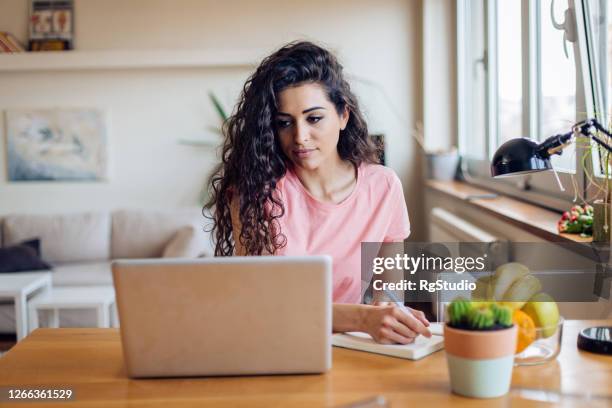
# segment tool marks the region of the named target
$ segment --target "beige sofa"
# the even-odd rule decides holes
[[[33,238],[40,238],[41,258],[53,266],[52,279],[53,286],[112,286],[112,278],[110,263],[113,259],[139,258],[212,256],[213,250],[209,234],[203,230],[209,221],[203,216],[199,207],[167,211],[135,210],[119,210],[111,212],[89,212],[66,214],[40,215],[20,214],[3,216],[1,222],[1,244],[5,247]],[[10,333],[15,331],[13,304],[5,302],[0,305],[0,333]],[[71,325],[80,325],[80,318],[73,316]]]

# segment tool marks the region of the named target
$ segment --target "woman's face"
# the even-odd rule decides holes
[[[339,159],[337,148],[340,131],[346,127],[349,117],[348,108],[339,116],[334,105],[328,98],[325,89],[317,83],[310,83],[284,89],[278,94],[279,108],[274,121],[281,148],[285,154],[294,164],[307,170],[315,170],[323,164],[335,162]]]

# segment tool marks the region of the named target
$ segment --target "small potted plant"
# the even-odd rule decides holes
[[[448,366],[452,391],[463,396],[479,398],[490,398],[502,396],[507,393],[510,387],[517,336],[517,329],[512,320],[512,311],[510,307],[491,302],[472,302],[461,299],[455,299],[448,307],[447,311],[448,321],[444,328],[444,339]]]
[[[576,149],[583,149],[585,153],[579,163],[588,182],[588,189],[582,189],[573,184],[575,201],[587,203],[587,199],[593,205],[573,206],[570,211],[566,212],[558,223],[558,232],[568,232],[580,225],[585,225],[586,232],[578,229],[577,233],[583,233],[587,236],[592,235],[593,242],[610,242],[610,236],[612,189],[612,153],[599,144],[593,144],[591,139],[584,137],[576,137]],[[598,131],[596,136],[608,143],[612,142],[610,138],[602,132]],[[602,117],[606,128],[610,129],[608,125],[610,118]]]
[[[593,207],[587,204],[581,205],[574,205],[570,210],[563,213],[557,224],[559,234],[560,233],[580,234],[581,237],[589,237],[594,236],[593,226],[594,220],[594,211]],[[601,221],[606,220],[603,217]]]

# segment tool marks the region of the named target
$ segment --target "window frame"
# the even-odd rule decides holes
[[[458,0],[456,4],[457,32],[457,114],[459,150],[462,156],[462,171],[466,181],[483,187],[558,211],[565,211],[576,198],[574,187],[584,196],[586,187],[586,177],[580,160],[586,152],[585,148],[576,147],[574,174],[562,171],[556,171],[565,190],[561,192],[553,172],[543,172],[503,179],[493,179],[490,175],[489,163],[494,152],[491,147],[497,145],[498,130],[497,57],[496,7],[498,2],[507,0],[482,0],[486,18],[484,23],[486,39],[483,52],[486,88],[485,117],[487,122],[485,139],[486,149],[486,156],[485,160],[470,157],[466,149],[466,136],[470,114],[467,88],[469,80],[466,75],[469,65],[467,48],[469,43],[466,32],[470,10],[470,0]],[[523,72],[522,79],[522,133],[539,140],[541,108],[540,86],[542,73],[539,48],[541,43],[538,24],[541,20],[539,2],[532,0],[520,0],[522,13],[521,25],[522,59]],[[589,26],[585,20],[588,10],[587,0],[568,0],[568,7],[574,11],[577,33],[577,41],[573,44],[576,72],[576,123],[594,114],[594,98],[592,85],[594,76],[589,63],[592,59],[589,53],[587,31]],[[552,135],[541,135],[547,137]]]
[[[608,99],[612,96],[606,93],[608,64],[607,57],[607,50],[608,46],[607,39],[597,38],[593,28],[591,25],[592,19],[587,18],[587,16],[593,16],[591,9],[592,3],[586,0],[582,0],[584,9],[586,46],[588,57],[588,65],[590,72],[590,90],[593,96],[593,110],[592,117],[595,117],[599,122],[605,126],[609,124],[608,113]],[[592,160],[589,161],[591,174],[600,181],[606,176],[597,170],[600,165],[600,159],[596,147],[592,141],[593,148],[592,151]],[[586,195],[589,200],[593,200],[598,194],[598,189],[594,186],[587,184]],[[601,45],[603,45],[604,63],[602,68],[601,61],[598,60],[602,55]],[[606,14],[610,12],[605,1],[603,2]],[[607,38],[607,20],[606,23],[606,29],[603,37]]]

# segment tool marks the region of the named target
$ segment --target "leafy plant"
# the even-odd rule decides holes
[[[211,125],[207,126],[207,129],[215,133],[221,137],[223,136],[223,127],[229,118],[229,117],[223,106],[219,100],[213,92],[209,90],[208,95],[210,100],[213,106],[215,111],[219,117],[220,125],[215,126]]]
[[[467,317],[467,321],[468,325],[471,329],[478,330],[483,330],[492,328],[495,323],[495,318],[493,312],[490,307],[479,307],[475,308],[471,308],[468,312]]]
[[[508,328],[512,326],[512,310],[510,307],[493,302],[471,302],[462,298],[458,298],[451,302],[447,309],[449,317],[449,324],[451,327],[468,330],[492,330]]]
[[[501,306],[495,303],[491,304],[491,310],[492,310],[495,322],[503,326],[508,326],[508,327],[512,325],[512,309],[507,306]]]
[[[451,325],[457,326],[464,322],[466,318],[468,313],[472,306],[470,301],[465,300],[460,298],[455,300],[449,305],[447,310],[449,315]]]
[[[594,196],[588,198],[591,203],[599,200],[603,201],[604,207],[604,222],[603,229],[606,234],[609,234],[609,207],[612,200],[612,186],[611,182],[612,172],[612,154],[600,145],[594,142],[587,137],[581,136],[577,136],[575,142],[577,152],[584,152],[581,157],[580,164],[584,172],[586,178],[587,184],[585,189],[581,191],[578,187],[574,176],[572,174],[572,184],[574,191],[574,202],[583,203],[583,210],[587,203],[584,193],[588,191]],[[595,129],[595,136],[601,140],[608,144],[612,144],[612,138]],[[604,116],[600,122],[603,124],[609,123]],[[591,221],[590,231],[582,233],[588,235],[594,227]],[[572,214],[570,210],[570,218]]]
[[[557,224],[559,233],[578,233],[582,236],[592,236],[593,232],[593,218],[594,214],[593,207],[585,203],[583,206],[577,205],[573,206],[569,211],[564,212]]]
[[[229,118],[222,105],[218,99],[212,91],[208,91],[208,95],[217,113],[223,123],[227,121],[228,117]]]

